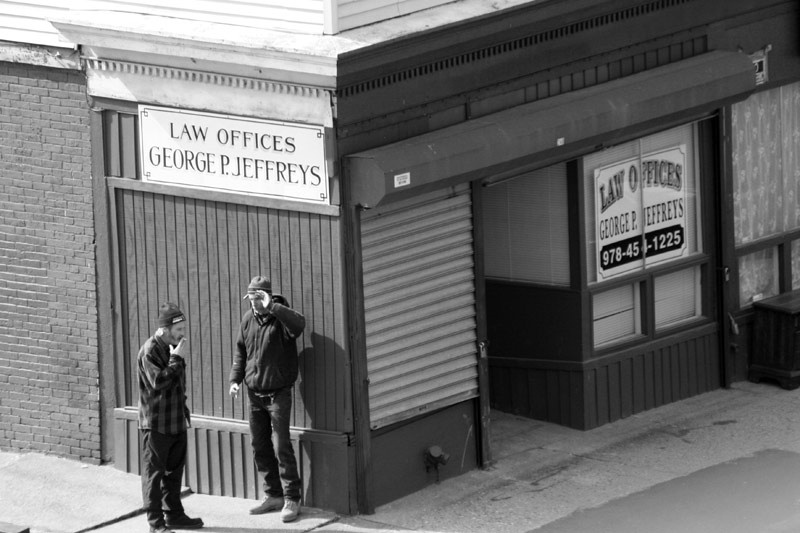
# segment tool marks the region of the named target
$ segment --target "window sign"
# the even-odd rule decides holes
[[[143,181],[175,184],[323,204],[329,204],[328,178],[326,170],[324,128],[319,126],[279,122],[258,119],[148,106],[139,106],[142,171]]]
[[[596,212],[597,271],[598,279],[609,279],[618,275],[689,254],[686,242],[686,145],[682,145],[617,163],[594,170]]]

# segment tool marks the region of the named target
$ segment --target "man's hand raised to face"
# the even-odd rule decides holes
[[[170,347],[170,352],[172,355],[176,355],[184,358],[188,356],[188,343],[186,337],[182,337],[177,346],[173,347]]]
[[[260,289],[257,293],[262,299],[262,304],[265,309],[267,308],[270,303],[272,299],[270,294],[265,291],[261,290]]]

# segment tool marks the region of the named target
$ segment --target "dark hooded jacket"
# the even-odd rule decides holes
[[[255,314],[252,308],[243,315],[236,343],[236,347],[229,379],[231,383],[241,383],[243,379],[248,388],[256,392],[265,393],[292,386],[298,377],[298,357],[296,339],[303,331],[305,326],[305,319],[302,314],[290,308],[287,299],[277,294],[272,297],[265,314]]]

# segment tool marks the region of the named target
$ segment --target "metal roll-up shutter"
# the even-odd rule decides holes
[[[460,402],[478,395],[475,297],[471,199],[469,184],[418,197],[412,200],[365,212],[362,222],[362,242],[366,331],[371,427],[375,429],[423,413]]]

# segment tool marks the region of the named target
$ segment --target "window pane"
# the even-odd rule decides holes
[[[585,221],[587,278],[590,283],[607,280],[622,274],[644,270],[647,266],[665,262],[675,261],[702,250],[698,186],[699,180],[696,153],[696,125],[688,124],[588,155],[584,159]]]
[[[738,245],[800,227],[800,147],[797,140],[800,135],[800,83],[792,84],[754,94],[745,101],[732,106],[733,156],[735,240]]]
[[[739,258],[739,267],[740,307],[749,306],[754,301],[778,294],[778,277],[777,248],[772,248],[743,256]]]
[[[700,280],[700,267],[688,269],[656,277],[654,282],[655,302],[655,313],[656,329],[667,327],[688,319],[699,316],[701,312],[700,297],[701,293]]]
[[[639,292],[636,285],[632,284],[593,295],[594,345],[598,346],[609,342],[622,340],[633,335],[641,334],[641,324],[639,308]]]
[[[736,244],[746,243],[774,234],[782,229],[776,226],[781,214],[780,203],[783,192],[781,186],[781,170],[780,99],[778,89],[754,94],[745,101],[732,106],[733,155],[734,217]]]
[[[800,240],[794,240],[791,244],[792,284],[792,289],[796,289],[800,288]]]
[[[800,137],[800,83],[795,83],[780,88],[781,96],[782,153],[783,189],[782,197],[784,213],[784,231],[786,231],[800,227],[800,187],[800,145],[797,144]]]
[[[483,190],[484,254],[487,277],[512,281],[527,281],[558,285],[569,285],[569,248],[566,165],[559,164],[511,179],[486,186]]]

